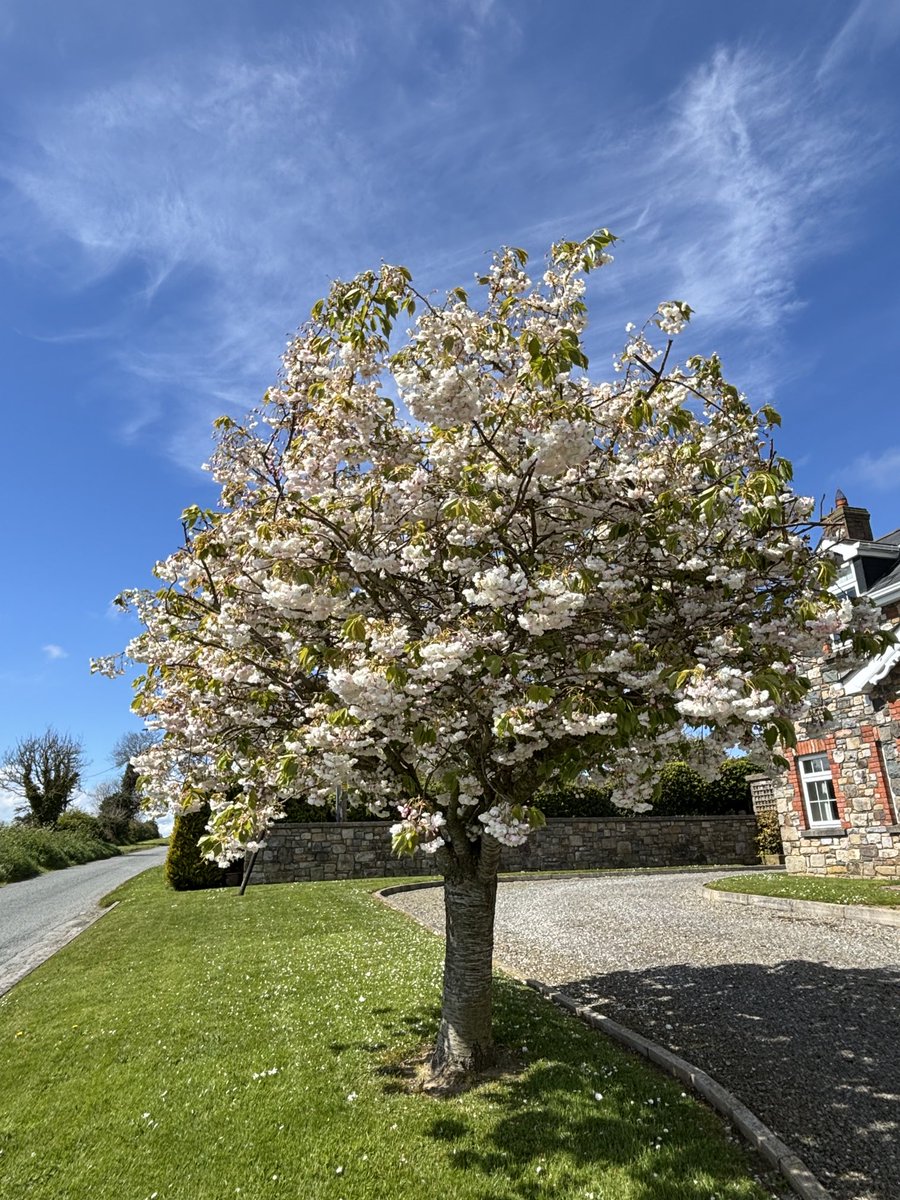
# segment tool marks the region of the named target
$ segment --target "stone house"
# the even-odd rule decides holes
[[[827,650],[811,675],[810,716],[797,726],[798,746],[786,755],[791,767],[773,783],[774,798],[780,820],[788,872],[900,877],[900,642],[862,665],[849,669],[838,648]],[[868,510],[851,507],[840,491],[833,511],[824,520],[823,544],[841,559],[835,588],[848,597],[864,595],[880,607],[886,620],[900,627],[900,529],[874,540]]]

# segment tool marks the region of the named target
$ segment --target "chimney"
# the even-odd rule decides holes
[[[869,511],[863,508],[851,507],[842,491],[838,490],[835,497],[835,506],[832,512],[823,518],[823,537],[830,541],[839,542],[873,541],[873,537]]]

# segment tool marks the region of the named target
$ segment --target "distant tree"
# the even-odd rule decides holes
[[[16,811],[19,817],[32,823],[43,825],[54,825],[75,796],[85,763],[82,745],[75,739],[49,728],[44,733],[23,738],[6,752],[0,771],[0,783],[26,802]]]
[[[157,737],[149,731],[135,731],[123,735],[116,743],[111,756],[114,764],[125,767],[121,779],[118,783],[108,780],[102,782],[94,791],[98,818],[102,826],[104,838],[116,844],[122,844],[159,836],[158,829],[153,821],[140,821],[141,797],[138,787],[138,773],[132,765],[130,758],[156,744]]]
[[[129,805],[123,797],[119,782],[114,780],[103,780],[93,792],[97,810],[97,816],[100,823],[104,840],[119,844],[127,842],[128,825],[134,816]]]
[[[130,765],[130,760],[159,742],[161,736],[149,730],[133,730],[125,733],[116,741],[111,754],[111,760],[115,766],[126,768]]]

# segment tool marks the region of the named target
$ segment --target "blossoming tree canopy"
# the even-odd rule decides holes
[[[611,383],[592,379],[583,347],[585,274],[608,261],[613,237],[603,229],[582,242],[553,245],[539,280],[529,276],[525,252],[507,248],[494,257],[477,304],[459,287],[438,305],[416,292],[408,270],[390,265],[335,284],[285,353],[280,380],[245,424],[222,417],[211,468],[222,489],[218,510],[184,512],[185,544],[157,568],[161,591],[127,594],[145,627],[126,652],[145,667],[133,707],[165,737],[139,757],[144,789],[164,803],[209,799],[213,812],[206,848],[223,860],[257,844],[291,793],[325,805],[338,785],[380,813],[395,810],[394,848],[431,853],[447,882],[449,983],[436,1062],[477,1065],[490,1057],[489,1017],[465,1024],[489,988],[493,899],[500,846],[520,844],[543,819],[533,800],[536,787],[591,767],[604,772],[623,808],[645,804],[653,766],[672,746],[717,765],[725,748],[786,741],[806,684],[798,664],[851,620],[827,590],[833,568],[815,556],[806,536],[813,503],[792,493],[790,465],[771,449],[772,409],[755,412],[724,376],[716,356],[671,366],[673,339],[691,316],[686,303],[664,302],[641,332],[631,326]],[[413,326],[399,346],[400,323]]]

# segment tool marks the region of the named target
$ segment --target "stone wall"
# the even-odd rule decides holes
[[[592,818],[553,818],[522,847],[502,849],[502,871],[525,871],[719,864],[753,864],[758,861],[754,844],[756,824],[754,815],[743,814],[701,817],[639,817],[615,820]],[[380,822],[338,823],[279,823],[271,830],[252,874],[253,883],[275,883],[435,874],[434,860],[421,853],[409,858],[398,859],[391,854],[388,826]]]

